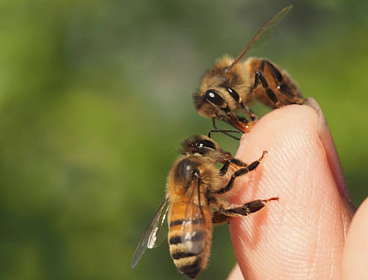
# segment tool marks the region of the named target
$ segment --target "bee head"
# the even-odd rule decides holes
[[[192,154],[201,156],[205,158],[205,160],[214,162],[215,163],[221,163],[232,157],[230,153],[222,150],[216,142],[212,139],[206,136],[202,135],[196,135],[183,140],[182,147],[180,151],[183,154]]]

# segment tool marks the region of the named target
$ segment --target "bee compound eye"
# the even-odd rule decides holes
[[[238,101],[239,103],[240,99],[239,94],[233,89],[228,87],[229,88],[226,88],[227,91],[237,103]]]
[[[215,147],[214,143],[208,140],[201,140],[203,141],[199,141],[197,144],[197,147],[200,149],[208,148],[211,149],[215,149]]]
[[[210,90],[212,89],[205,91],[204,97],[207,101],[214,104],[218,106],[220,106],[224,104],[224,100],[220,94],[214,90]]]

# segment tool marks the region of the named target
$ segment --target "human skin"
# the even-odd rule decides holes
[[[260,279],[264,280],[291,279],[368,279],[368,278],[351,278],[347,276],[350,266],[343,266],[343,254],[345,264],[354,256],[354,252],[344,248],[345,244],[358,243],[355,239],[346,241],[354,210],[351,202],[335,147],[325,119],[317,103],[311,98],[306,105],[291,105],[273,111],[259,120],[250,133],[243,136],[236,157],[248,163],[260,158],[264,150],[268,152],[256,170],[238,178],[229,198],[231,203],[242,204],[257,199],[266,199],[279,196],[279,201],[270,201],[265,208],[244,218],[232,218],[229,225],[231,238],[236,258],[238,263],[229,276],[228,280],[243,279],[251,280]],[[368,226],[368,215],[362,215],[362,219]],[[367,257],[365,257],[365,269],[368,265]],[[368,205],[365,210],[368,214]],[[350,257],[344,258],[349,253]],[[355,232],[349,232],[349,236]]]
[[[345,245],[343,254],[342,271],[342,279],[347,280],[361,280],[368,279],[368,239],[367,235],[368,231],[368,199],[365,199],[355,215],[349,229],[347,239]]]

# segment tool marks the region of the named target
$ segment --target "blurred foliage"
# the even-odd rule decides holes
[[[192,108],[191,94],[197,87],[203,71],[225,52],[235,56],[258,29],[290,1],[170,1],[166,0],[140,1],[66,1],[5,1],[0,2],[0,219],[0,279],[185,279],[177,273],[165,245],[146,255],[136,269],[130,270],[131,258],[140,236],[163,196],[167,172],[176,155],[179,143],[188,135],[204,133],[211,128],[210,122],[199,117]],[[368,160],[366,104],[368,100],[366,74],[368,62],[368,33],[367,1],[295,1],[295,6],[256,55],[267,56],[288,71],[298,82],[306,96],[315,96],[323,109],[333,134],[355,205],[359,205],[368,193],[366,164]],[[224,279],[235,262],[226,227],[215,229],[215,244],[209,267],[199,278],[204,279]],[[225,141],[230,148],[235,151],[235,145]]]

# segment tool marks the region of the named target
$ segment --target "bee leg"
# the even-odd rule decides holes
[[[227,91],[234,100],[236,102],[240,105],[244,113],[248,115],[251,119],[253,121],[257,120],[258,118],[258,116],[247,106],[243,104],[243,100],[242,99],[237,92],[233,89],[229,87],[223,86],[225,87]]]
[[[296,89],[294,89],[294,90],[287,85],[284,80],[283,76],[280,72],[271,62],[267,60],[263,60],[269,69],[272,76],[276,84],[278,90],[283,94],[284,98],[288,100],[289,102],[294,103],[301,104],[304,100],[297,95],[300,95]]]
[[[241,107],[243,112],[249,116],[252,120],[252,121],[256,121],[258,118],[258,117],[250,108],[250,107],[245,105],[241,102],[240,101],[240,105]]]
[[[264,151],[259,159],[253,162],[249,165],[247,167],[241,168],[234,172],[230,180],[226,186],[215,191],[215,193],[220,194],[226,193],[232,189],[235,179],[240,176],[244,175],[251,171],[256,169],[256,168],[260,163],[260,162],[263,158],[267,152],[268,151]],[[222,170],[223,173],[225,169],[224,167],[220,170],[220,175]],[[225,164],[224,166],[227,164],[225,162]]]
[[[276,106],[277,107],[281,107],[282,104],[281,104],[276,95],[269,87],[269,86],[261,70],[258,70],[255,73],[255,82],[253,88],[256,89],[256,88],[260,83],[265,90],[268,97]],[[264,60],[262,60],[260,69],[262,68],[263,71],[263,69],[262,65],[264,65]]]
[[[224,214],[219,211],[215,211],[213,214],[212,221],[212,223],[217,224],[223,224],[221,223],[229,222],[230,217],[229,216]]]
[[[267,202],[275,200],[277,201],[280,199],[278,197],[274,197],[264,200],[255,200],[247,203],[241,206],[238,206],[226,209],[222,208],[219,209],[218,214],[214,215],[213,221],[216,216],[216,221],[222,222],[221,221],[221,220],[225,220],[225,217],[221,217],[221,214],[225,216],[232,217],[246,216],[252,213],[256,212],[260,210],[265,206]]]
[[[214,130],[210,130],[208,134],[208,137],[211,138],[211,133],[218,132],[222,133],[230,137],[231,138],[232,138],[239,141],[241,139],[239,138],[238,138],[228,133],[242,133],[241,131],[235,130],[226,130],[218,129],[216,126],[215,122],[215,118],[212,119],[213,127],[215,128]]]
[[[217,129],[213,129],[215,130],[210,130],[208,134],[208,137],[211,138],[211,134],[213,133],[217,133],[219,132],[224,134],[234,139],[239,141],[241,139],[239,138],[238,138],[230,134],[227,133],[242,133],[242,132],[235,130],[229,130]]]
[[[230,165],[230,164],[234,164],[234,165],[242,167],[246,167],[247,165],[247,164],[237,159],[233,158],[226,161],[226,162],[220,170],[220,176],[224,176],[227,172]]]

